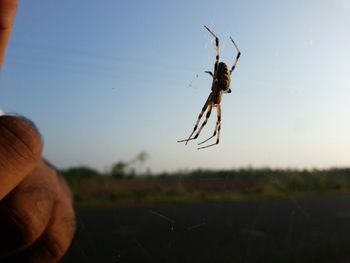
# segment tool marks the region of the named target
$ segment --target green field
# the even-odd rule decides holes
[[[346,193],[350,193],[350,168],[338,168],[323,170],[268,169],[270,168],[258,169],[248,168],[233,170],[200,170],[152,175],[138,174],[102,174],[92,169],[85,167],[80,167],[61,171],[67,180],[73,192],[76,204],[88,205],[113,204],[168,203],[193,203],[213,201],[239,201],[265,198],[270,199],[289,197],[302,197]]]

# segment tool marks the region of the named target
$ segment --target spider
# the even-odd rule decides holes
[[[217,107],[217,120],[214,132],[212,136],[197,145],[201,145],[211,139],[217,135],[217,139],[215,143],[198,148],[198,150],[210,147],[219,144],[221,125],[221,102],[222,98],[225,93],[231,93],[230,85],[231,81],[231,75],[236,66],[241,54],[240,50],[234,41],[231,36],[230,38],[232,42],[236,48],[238,53],[232,66],[230,70],[227,65],[223,62],[219,62],[219,40],[217,36],[206,26],[204,26],[210,33],[215,39],[216,47],[216,59],[214,69],[214,74],[210,71],[204,71],[211,75],[213,79],[212,83],[211,92],[208,97],[197,119],[193,130],[188,139],[180,140],[177,142],[186,142],[187,146],[188,141],[196,139],[208,121],[213,107]],[[198,127],[200,120],[208,107],[208,110],[204,121],[198,130],[194,137],[192,137]]]

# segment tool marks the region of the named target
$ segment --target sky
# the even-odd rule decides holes
[[[44,139],[44,156],[60,169],[83,164],[106,172],[117,160],[129,160],[142,151],[148,151],[150,158],[140,169],[148,167],[154,172],[172,171],[197,168],[226,169],[250,166],[256,167],[301,168],[324,168],[350,165],[350,2],[345,0],[323,1],[318,0],[300,1],[183,1],[114,1],[77,0],[45,1],[21,1],[3,70],[0,75],[0,107],[4,112],[22,114],[36,123]],[[210,92],[211,80],[204,70],[213,70],[215,59],[215,42],[203,25],[212,29],[220,39],[221,60],[231,66],[237,53],[229,38],[233,38],[241,49],[242,55],[232,76],[232,93],[225,95],[222,102],[222,124],[220,145],[203,150],[197,150],[197,141],[192,141],[186,146],[176,141],[189,137],[196,119]],[[215,108],[210,120],[201,135],[198,142],[213,134],[216,118]]]

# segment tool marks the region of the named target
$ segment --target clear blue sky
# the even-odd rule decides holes
[[[45,139],[45,156],[60,168],[76,165],[88,165],[102,170],[108,169],[114,161],[130,159],[142,150],[149,152],[151,159],[145,164],[155,171],[169,171],[187,168],[229,168],[246,166],[297,167],[350,166],[350,5],[349,1],[196,1],[97,1],[93,0],[75,1],[33,1],[21,1],[4,69],[0,76],[0,108],[5,111],[23,114],[36,122]],[[232,77],[233,93],[225,95],[222,105],[223,109],[221,143],[217,146],[199,152],[194,141],[186,146],[175,142],[187,137],[193,128],[194,122],[210,91],[211,78],[202,71],[212,70],[215,57],[215,44],[203,25],[208,25],[221,39],[221,59],[231,65],[237,53],[228,37],[234,38],[242,51],[241,59]],[[211,135],[215,124],[215,110],[213,117],[204,130],[201,140]]]

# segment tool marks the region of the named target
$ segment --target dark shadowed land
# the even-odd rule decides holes
[[[250,168],[218,171],[200,170],[167,174],[152,175],[125,173],[123,163],[117,163],[111,173],[102,175],[90,168],[82,167],[63,171],[73,191],[77,207],[78,223],[78,232],[71,249],[62,262],[153,262],[157,263],[176,262],[202,263],[217,262],[263,262],[272,263],[291,262],[295,263],[310,262],[341,263],[350,262],[350,169],[300,170],[254,169]]]
[[[310,198],[287,198],[276,200],[260,200],[229,202],[219,202],[192,204],[153,205],[126,207],[78,207],[78,233],[71,248],[62,262],[184,262],[195,263],[218,262],[293,262],[297,263],[324,262],[341,263],[350,262],[350,195]]]

